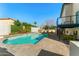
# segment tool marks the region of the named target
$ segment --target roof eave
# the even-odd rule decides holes
[[[62,6],[60,17],[61,19],[63,12],[65,4],[66,5],[71,4],[73,3],[64,3]]]

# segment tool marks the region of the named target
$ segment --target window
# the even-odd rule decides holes
[[[77,11],[76,14],[76,23],[79,24],[79,11]]]
[[[73,34],[76,35],[79,33],[77,31],[73,31]]]
[[[76,36],[78,34],[77,30],[76,32],[75,30]]]
[[[68,34],[68,31],[65,32]]]

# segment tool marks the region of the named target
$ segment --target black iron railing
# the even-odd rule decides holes
[[[67,16],[61,17],[57,19],[57,27],[67,28],[70,27],[68,28],[75,27],[79,27],[79,15],[73,15],[71,16]]]

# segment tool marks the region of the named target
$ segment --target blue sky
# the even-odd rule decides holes
[[[62,4],[63,3],[12,3],[14,4],[10,3],[3,3],[5,4],[0,4],[0,18],[7,18],[7,17],[11,18],[18,19],[22,22],[25,22],[33,24],[34,22],[35,21],[36,21],[38,26],[40,26],[46,22],[48,21],[55,25],[56,23],[57,16],[58,18],[60,15]]]

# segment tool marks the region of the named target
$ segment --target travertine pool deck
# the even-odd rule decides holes
[[[16,56],[37,56],[42,49],[45,50],[56,53],[61,55],[68,56],[69,54],[69,47],[65,44],[61,42],[51,39],[47,38],[45,38],[43,39],[36,44],[34,45],[29,44],[17,45],[8,45],[0,43],[0,47],[4,47],[5,48],[11,53]],[[1,40],[0,39],[0,41],[1,41]]]

